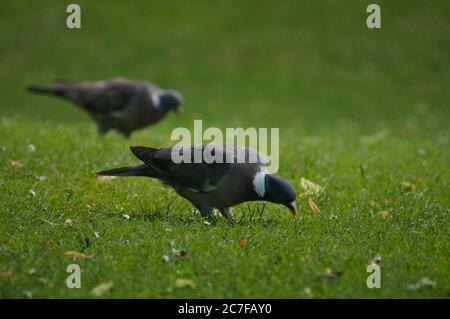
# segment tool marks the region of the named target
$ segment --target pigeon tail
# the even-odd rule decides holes
[[[135,156],[142,160],[144,158],[149,158],[153,157],[154,153],[160,149],[150,147],[138,146],[130,146],[130,149]]]
[[[97,175],[108,176],[146,176],[150,177],[152,176],[147,165],[139,165],[141,166],[129,167],[125,167],[102,171],[96,173]]]
[[[167,176],[167,173],[159,167],[159,166],[154,160],[154,156],[157,151],[159,151],[159,149],[149,147],[135,146],[130,146],[130,149],[135,156],[146,164],[147,169],[152,171],[153,172],[152,176]]]
[[[28,86],[27,89],[29,92],[41,94],[51,94],[59,96],[62,96],[64,92],[59,88],[49,87],[51,88],[46,87],[32,86]]]

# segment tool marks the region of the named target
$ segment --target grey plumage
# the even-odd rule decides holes
[[[150,83],[122,78],[116,78],[111,80],[92,82],[79,82],[75,83],[63,81],[57,81],[53,86],[48,88],[36,86],[29,86],[28,90],[33,93],[53,95],[73,102],[87,112],[93,120],[97,123],[99,132],[105,135],[110,129],[115,129],[124,135],[129,136],[133,131],[154,123],[159,121],[171,110],[181,112],[182,97],[180,93],[172,90],[164,90]]]
[[[185,146],[180,154],[189,151],[191,163],[182,162],[177,164],[172,160],[172,147],[158,149],[152,148],[135,146],[130,148],[134,155],[145,164],[133,167],[126,167],[98,172],[99,175],[114,176],[144,176],[157,179],[171,187],[180,195],[192,203],[200,212],[204,216],[210,215],[213,208],[217,208],[227,218],[232,218],[231,207],[244,202],[265,200],[284,205],[295,214],[296,210],[295,205],[296,192],[288,182],[280,178],[267,173],[259,155],[256,151],[235,145],[209,144],[216,159],[223,159],[209,164],[204,161],[199,163],[194,162],[194,152],[204,152],[206,145],[192,146]],[[245,160],[241,162],[236,161],[239,152],[244,155]],[[235,161],[225,161],[231,158]],[[250,159],[256,159],[255,163]]]

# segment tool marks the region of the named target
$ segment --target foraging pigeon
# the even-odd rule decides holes
[[[152,84],[141,81],[132,80],[121,78],[117,78],[109,80],[94,82],[84,82],[74,83],[63,81],[56,81],[53,87],[47,88],[35,86],[28,87],[29,92],[51,94],[71,101],[76,104],[89,113],[93,120],[97,123],[99,132],[104,135],[111,129],[115,129],[127,137],[135,130],[139,129],[162,119],[169,111],[173,110],[177,113],[181,113],[182,95],[176,91],[170,90],[163,90]]]
[[[296,215],[296,208],[295,204],[296,192],[292,185],[279,177],[268,174],[266,169],[261,159],[261,155],[253,150],[235,145],[219,144],[207,144],[195,146],[191,145],[181,147],[175,146],[159,149],[136,146],[129,147],[133,154],[146,164],[133,167],[124,167],[98,172],[99,175],[112,176],[143,176],[157,179],[170,186],[180,195],[192,203],[200,212],[202,216],[209,216],[214,208],[219,209],[222,215],[228,219],[233,219],[231,207],[247,201],[259,201],[263,200],[284,205]],[[197,153],[200,159],[196,160]],[[177,153],[182,159],[176,157]]]

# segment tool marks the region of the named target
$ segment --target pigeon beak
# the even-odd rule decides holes
[[[183,113],[183,108],[182,107],[178,107],[175,111],[176,115],[179,116]]]
[[[294,200],[293,202],[292,202],[287,205],[286,206],[290,209],[294,216],[295,215],[297,214],[296,204]]]

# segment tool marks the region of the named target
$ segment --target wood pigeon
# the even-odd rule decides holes
[[[79,82],[75,83],[63,81],[56,81],[54,85],[48,88],[36,86],[29,86],[28,90],[33,93],[50,94],[71,101],[86,111],[98,125],[98,131],[102,134],[106,134],[110,129],[115,129],[128,138],[133,131],[154,123],[160,121],[168,112],[174,110],[178,115],[182,110],[182,96],[179,92],[172,90],[163,90],[156,86],[150,83],[122,78],[115,78],[110,80],[93,82]]]
[[[290,183],[279,177],[268,174],[266,169],[261,159],[261,155],[254,150],[236,145],[224,144],[207,144],[203,145],[188,145],[180,147],[179,145],[159,149],[137,146],[130,147],[132,153],[145,164],[139,166],[118,168],[99,172],[96,174],[107,176],[141,176],[155,178],[174,189],[178,194],[192,203],[200,212],[202,216],[209,216],[212,212],[213,208],[217,208],[226,219],[233,219],[231,207],[247,201],[267,201],[283,205],[289,208],[294,215],[296,214],[296,191]],[[174,153],[184,157],[184,161],[174,160]],[[196,154],[201,156],[198,162],[195,158]]]

